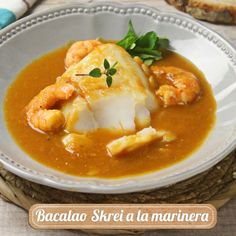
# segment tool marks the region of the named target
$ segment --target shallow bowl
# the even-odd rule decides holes
[[[216,33],[192,19],[178,14],[164,12],[142,5],[123,5],[111,3],[100,3],[89,5],[69,5],[29,16],[11,25],[0,33],[0,104],[1,108],[0,121],[0,160],[6,169],[28,180],[56,188],[67,190],[94,193],[125,193],[152,189],[172,184],[202,172],[216,164],[236,147],[236,51],[226,40]],[[158,32],[159,35],[168,37],[174,50],[192,61],[205,75],[212,87],[217,104],[216,121],[215,126],[202,146],[194,153],[185,160],[167,168],[148,174],[117,179],[85,178],[68,175],[49,168],[33,160],[17,146],[8,131],[4,120],[3,101],[8,87],[16,77],[19,71],[36,58],[45,53],[61,46],[71,40],[101,37],[109,39],[119,39],[126,33],[128,20],[132,19],[137,31],[141,33],[152,30]]]

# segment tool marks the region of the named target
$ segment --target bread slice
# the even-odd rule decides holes
[[[198,19],[204,20],[212,22],[228,24],[236,24],[236,0],[166,0],[169,4],[173,5],[180,10],[184,11],[188,13],[194,17]]]

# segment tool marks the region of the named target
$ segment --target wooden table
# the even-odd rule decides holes
[[[28,217],[27,213],[23,210],[13,205],[0,200],[0,235],[9,236],[17,235],[18,236],[32,235],[63,236],[84,235],[86,234],[76,232],[59,230],[53,231],[37,231],[32,229],[28,224]],[[218,216],[218,222],[217,226],[213,229],[209,231],[183,230],[185,231],[169,230],[160,230],[155,232],[151,232],[145,233],[145,236],[152,236],[156,235],[161,236],[203,236],[207,234],[209,236],[231,236],[236,235],[236,199],[234,199],[219,211]],[[43,0],[38,2],[32,10],[31,13],[40,11],[48,9],[56,6],[60,6],[65,4],[83,2],[95,2],[94,0]],[[236,26],[227,26],[210,24],[204,22],[204,24],[213,29],[217,32],[221,34],[227,39],[234,45],[236,46]],[[170,6],[163,0],[137,0],[133,1],[129,0],[121,0],[117,2],[127,2],[144,3],[148,5],[153,6],[161,10],[166,10],[176,12],[174,8]],[[97,0],[96,2],[102,2],[104,0]]]

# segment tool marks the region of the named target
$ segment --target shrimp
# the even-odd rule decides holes
[[[73,84],[62,82],[58,82],[45,88],[37,95],[33,98],[26,108],[26,115],[28,122],[33,128],[38,129],[45,132],[49,132],[56,131],[64,125],[65,121],[64,116],[60,110],[51,109],[58,101],[63,100],[67,100],[74,94],[75,88]]]
[[[201,91],[200,85],[198,80],[194,74],[185,70],[176,67],[168,66],[152,66],[150,68],[160,85],[156,92],[162,102],[165,107],[169,106],[178,105],[184,105],[193,102],[197,98]],[[166,82],[168,84],[162,84]]]
[[[83,41],[78,41],[72,44],[72,46],[68,49],[65,60],[65,67],[68,68],[72,65],[80,61],[81,60],[93,50],[97,46],[102,44],[100,41],[96,40],[87,40]]]

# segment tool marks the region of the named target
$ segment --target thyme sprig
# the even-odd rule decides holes
[[[112,84],[113,79],[112,76],[116,74],[117,70],[116,68],[115,68],[118,63],[119,62],[116,62],[111,66],[107,59],[104,59],[103,65],[104,69],[103,71],[99,68],[95,68],[92,70],[87,74],[76,74],[76,76],[90,76],[96,78],[98,78],[105,74],[106,78],[106,82],[108,87],[110,87]]]

